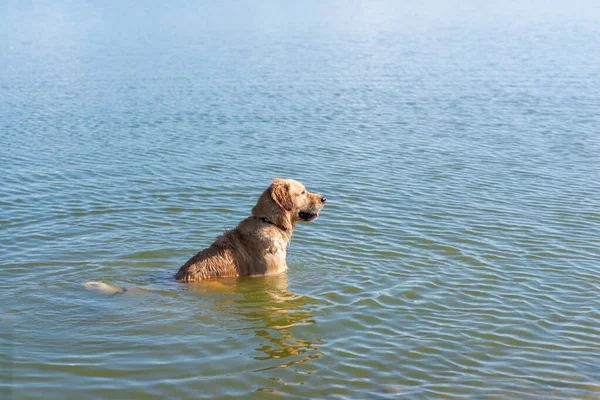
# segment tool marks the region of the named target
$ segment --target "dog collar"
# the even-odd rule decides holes
[[[263,222],[274,226],[285,232],[287,235],[287,230],[284,228],[274,223],[265,217],[260,217],[260,220]]]

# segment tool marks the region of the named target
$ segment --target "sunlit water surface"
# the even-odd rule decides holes
[[[354,2],[238,2],[30,1],[10,1],[0,4],[0,151],[1,397],[21,399],[264,398],[600,398],[600,9],[596,2],[493,2]],[[273,176],[294,177],[330,199],[319,220],[297,227],[288,255],[289,272],[277,277],[231,280],[205,285],[181,285],[171,278],[182,262],[246,216]],[[129,288],[125,294],[106,295],[84,290],[81,284],[91,279]]]

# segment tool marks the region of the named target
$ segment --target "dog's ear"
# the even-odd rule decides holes
[[[293,202],[290,191],[290,186],[288,183],[280,181],[274,181],[271,186],[271,196],[273,200],[278,206],[287,211],[292,211],[293,207]]]

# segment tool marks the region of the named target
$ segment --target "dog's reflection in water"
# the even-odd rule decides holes
[[[322,340],[297,327],[315,324],[311,310],[311,300],[306,297],[295,295],[287,290],[287,274],[255,278],[226,279],[187,284],[191,290],[220,297],[220,301],[215,302],[213,310],[218,312],[222,316],[232,317],[236,321],[244,320],[240,329],[252,329],[257,337],[261,338],[262,345],[256,349],[264,354],[252,357],[257,360],[279,360],[262,369],[283,368],[296,364],[304,363],[321,356],[318,346]]]

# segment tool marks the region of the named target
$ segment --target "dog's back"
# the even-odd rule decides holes
[[[212,278],[225,277],[234,277],[239,276],[239,268],[240,260],[236,255],[240,253],[239,245],[236,240],[234,231],[230,231],[219,237],[210,247],[201,251],[189,259],[179,270],[175,276],[176,279],[185,282],[201,281]]]

